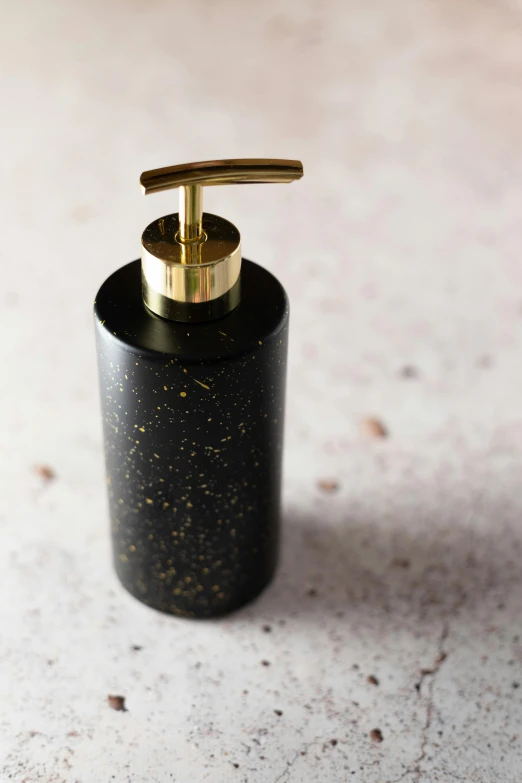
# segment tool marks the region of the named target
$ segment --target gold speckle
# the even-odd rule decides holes
[[[220,589],[219,585],[213,585],[212,587],[212,591],[216,592],[216,593],[220,591]]]
[[[128,563],[128,559],[127,555],[123,554],[120,554],[120,560],[125,563]]]
[[[210,388],[209,386],[194,378],[193,380],[202,387],[207,390],[211,389]]]
[[[225,593],[223,592],[219,592],[217,595],[218,599],[219,599],[223,600],[225,597]]]
[[[182,397],[186,397],[186,393],[187,392],[183,391],[181,393],[180,391],[180,396]]]
[[[192,582],[192,578],[190,576],[186,576],[184,580],[186,582],[184,583],[190,584]]]
[[[166,574],[162,572],[159,574],[159,578],[163,580],[164,579],[166,578]]]
[[[149,542],[151,540],[153,540],[153,534],[149,534],[148,537]]]
[[[166,501],[164,501],[163,504],[163,509],[167,509],[169,507],[169,503]]]
[[[163,387],[166,392],[168,389],[168,388],[165,384],[164,387]]]
[[[153,455],[156,459],[160,459],[159,455],[155,453],[153,453]]]
[[[130,545],[129,547],[129,551],[131,552],[135,552],[136,551],[136,547],[134,545]]]
[[[149,498],[145,498],[145,502],[150,505],[153,504],[153,500]]]
[[[183,372],[186,373],[187,373],[187,369],[185,368],[183,368]]]
[[[202,574],[207,575],[209,574],[209,569],[208,567],[204,567],[202,570]]]
[[[144,427],[140,427],[139,430],[141,432],[145,432],[145,428]]]
[[[177,596],[181,594],[182,591],[181,590],[179,587],[177,587],[173,590],[173,594]]]
[[[261,345],[262,345],[262,341],[258,341],[258,344]]]
[[[192,508],[193,506],[193,504],[189,501],[187,501],[186,506],[188,508]]]

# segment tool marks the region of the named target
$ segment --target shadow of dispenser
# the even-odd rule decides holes
[[[117,270],[102,284],[95,301],[95,321],[110,513],[115,570],[123,586],[140,601],[163,612],[192,617],[213,617],[235,610],[257,596],[266,587],[276,570],[279,536],[281,477],[288,322],[288,297],[278,280],[262,267],[241,257],[240,231],[225,218],[202,212],[202,186],[291,182],[303,176],[302,166],[297,160],[247,159],[202,162],[144,172],[140,180],[145,194],[179,187],[180,212],[154,220],[143,232],[141,258]]]

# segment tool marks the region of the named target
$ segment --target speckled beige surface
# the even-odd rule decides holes
[[[517,2],[399,0],[386,2],[26,2],[3,4],[0,34],[2,271],[1,467],[0,779],[31,783],[246,781],[250,783],[448,781],[512,783],[521,777],[522,659],[522,294],[521,252],[522,6]],[[302,157],[306,174],[299,185],[211,191],[208,208],[233,220],[242,230],[245,253],[279,274],[293,301],[288,405],[283,563],[274,586],[254,605],[226,621],[198,625],[161,616],[135,602],[120,588],[111,570],[91,310],[95,289],[112,270],[138,255],[140,231],[154,217],[174,208],[168,193],[143,200],[136,185],[141,169],[188,160],[243,155]],[[361,422],[367,417],[381,418],[390,436],[376,439]],[[107,695],[124,695],[128,712],[110,710]],[[34,465],[52,466],[54,481],[35,474]],[[339,482],[336,493],[318,488],[320,480]],[[403,377],[403,366],[416,367],[416,377]]]

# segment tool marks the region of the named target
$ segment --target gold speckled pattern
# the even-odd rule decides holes
[[[98,349],[111,522],[116,570],[124,586],[141,601],[162,611],[191,616],[210,616],[230,611],[256,596],[272,577],[277,557],[288,315],[287,308],[273,333],[254,341],[247,353],[212,363],[186,363],[178,356],[143,354],[113,336],[113,332],[98,321]],[[187,332],[187,325],[172,324],[172,329]],[[222,328],[226,318],[214,322],[214,329]]]

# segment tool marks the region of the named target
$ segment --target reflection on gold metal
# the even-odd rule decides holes
[[[201,239],[202,233],[202,190],[201,185],[182,185],[180,188],[180,207],[179,211],[180,219],[180,242],[193,242]]]
[[[169,215],[155,221],[148,226],[142,236],[142,275],[144,283],[144,297],[147,305],[159,300],[147,296],[148,289],[161,295],[168,300],[195,304],[221,298],[238,281],[241,264],[240,233],[234,225],[220,217],[204,213],[202,224],[206,241],[186,244],[175,240],[181,228],[178,214]],[[165,317],[163,312],[157,313]]]
[[[185,164],[162,168],[144,172],[141,176],[140,181],[143,193],[147,194],[186,185],[216,185],[239,184],[272,183],[287,183],[300,179],[303,175],[303,167],[301,161],[273,159],[254,159],[240,159],[209,161]]]
[[[303,166],[299,161],[270,159],[240,159],[236,160],[208,161],[164,168],[142,173],[140,181],[145,194],[173,188],[180,188],[180,213],[158,219],[148,226],[142,237],[142,263],[143,293],[145,304],[158,315],[176,320],[202,320],[226,314],[238,304],[241,261],[240,234],[236,227],[224,219],[202,212],[202,186],[253,183],[287,183],[302,178]]]

